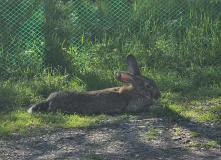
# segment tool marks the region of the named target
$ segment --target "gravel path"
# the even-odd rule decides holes
[[[0,159],[25,160],[37,160],[50,159],[63,160],[67,159],[74,160],[87,160],[91,159],[100,160],[144,160],[148,159],[177,160],[221,160],[221,130],[214,127],[215,124],[197,123],[180,118],[175,121],[172,121],[168,118],[152,118],[149,116],[143,116],[143,115],[133,120],[127,120],[121,119],[118,124],[102,125],[98,127],[86,128],[73,128],[69,129],[57,128],[53,131],[46,129],[39,136],[37,131],[34,133],[24,138],[17,138],[20,136],[15,133],[13,137],[5,137],[0,143]],[[214,145],[208,142],[219,142]]]

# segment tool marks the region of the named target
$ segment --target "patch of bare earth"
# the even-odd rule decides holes
[[[0,159],[10,159],[17,160],[21,159],[26,160],[37,160],[50,159],[63,160],[67,159],[74,160],[88,159],[121,160],[144,160],[148,159],[177,160],[221,160],[221,147],[220,143],[221,139],[221,130],[212,125],[206,125],[202,123],[197,123],[180,118],[173,122],[170,118],[152,118],[148,116],[139,115],[135,120],[120,120],[119,123],[110,125],[102,125],[98,127],[86,128],[73,128],[69,129],[57,128],[52,132],[46,130],[44,134],[39,135],[33,134],[24,138],[16,138],[16,134],[12,137],[5,137],[0,144]],[[216,141],[216,145],[205,145],[212,141]],[[190,133],[197,133],[197,136]]]

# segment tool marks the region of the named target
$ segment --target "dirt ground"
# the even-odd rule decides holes
[[[215,128],[216,124],[204,123],[198,123],[181,118],[179,118],[174,121],[169,118],[155,118],[145,115],[140,115],[134,120],[121,119],[117,123],[109,125],[102,125],[98,127],[82,128],[70,128],[72,129],[57,128],[51,132],[51,129],[45,129],[43,134],[40,134],[36,131],[28,136],[23,136],[26,138],[18,138],[15,132],[13,137],[5,137],[0,143],[0,159],[25,160],[41,160],[45,159],[62,160],[70,159],[71,160],[87,160],[91,159],[100,160],[156,160],[208,160],[221,160],[221,130]],[[213,146],[208,142],[218,142]]]

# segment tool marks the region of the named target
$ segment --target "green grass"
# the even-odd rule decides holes
[[[46,132],[44,132],[47,127],[50,131],[54,131],[52,130],[57,127],[66,128],[77,128],[88,127],[99,126],[118,125],[120,121],[125,120],[123,121],[128,121],[133,119],[136,118],[132,115],[123,114],[116,118],[110,115],[101,114],[99,115],[90,115],[70,114],[72,115],[62,113],[58,111],[58,112],[54,114],[52,113],[47,114],[39,113],[28,114],[25,109],[20,110],[14,109],[16,110],[5,114],[1,112],[0,125],[0,137],[2,137],[16,133],[17,137],[25,136],[31,134],[32,131],[39,131],[35,133],[38,134],[42,134]]]
[[[42,130],[47,127],[51,129],[58,127],[66,128],[79,127],[87,127],[101,125],[119,124],[120,120],[126,117],[126,120],[137,119],[136,115],[131,114],[121,115],[119,120],[110,115],[81,115],[77,114],[71,115],[66,115],[59,112],[55,114],[40,114],[42,113],[30,114],[26,113],[29,104],[36,103],[44,99],[52,92],[67,89],[74,89],[80,91],[99,89],[120,85],[113,78],[113,73],[109,74],[110,71],[106,73],[102,72],[98,73],[90,72],[86,72],[79,76],[72,76],[67,74],[63,75],[56,71],[46,70],[46,71],[33,77],[32,79],[26,77],[15,80],[11,79],[6,81],[0,81],[1,102],[0,123],[0,138],[9,135],[15,132],[22,135],[26,135],[30,134],[32,130]],[[219,124],[221,121],[221,101],[219,97],[219,86],[216,84],[208,95],[205,91],[205,95],[201,95],[201,91],[204,88],[199,88],[198,93],[194,87],[191,92],[187,94],[186,92],[175,92],[170,91],[170,87],[164,87],[162,97],[158,103],[162,103],[164,107],[161,111],[156,110],[151,114],[156,115],[170,117],[176,119],[180,116],[189,120],[193,120],[201,123],[207,121]],[[149,72],[150,77],[156,80],[162,91],[161,87],[164,80],[158,77],[165,75],[158,72],[155,73]],[[151,128],[148,139],[156,138],[155,129]],[[102,85],[98,86],[93,86],[93,84],[98,82]],[[176,78],[172,77],[169,81],[176,80]]]
[[[195,132],[190,132],[190,135],[194,137],[198,137],[202,135],[201,133]]]
[[[216,141],[206,142],[197,141],[197,142],[187,145],[185,146],[188,147],[194,147],[203,148],[207,148],[216,147],[217,146],[217,142]]]
[[[173,110],[176,113],[181,116],[185,117],[185,118],[201,122],[209,121],[214,122],[219,122],[221,119],[221,105],[220,100],[218,96],[213,97],[203,96],[197,96],[197,97],[191,100],[191,96],[189,102],[173,102],[173,103],[169,105],[169,109]],[[184,100],[189,99],[186,97],[184,97],[183,101]]]
[[[18,111],[17,111],[15,112],[10,113],[10,115],[2,115],[1,118],[1,122],[0,129],[1,127],[0,135],[3,136],[8,134],[12,132],[13,131],[23,135],[29,134],[30,131],[35,130],[41,130],[47,128],[47,127],[52,129],[56,127],[68,128],[71,127],[84,127],[93,126],[97,124],[94,122],[102,118],[102,115],[98,116],[90,116],[70,115],[65,115],[61,113],[53,114],[27,114],[26,112]]]
[[[151,140],[154,139],[158,139],[158,135],[160,130],[153,127],[155,126],[152,124],[151,125],[149,131],[147,135],[147,139]]]
[[[87,127],[101,125],[119,124],[122,119],[126,117],[126,120],[133,119],[137,119],[136,115],[131,114],[121,115],[119,120],[110,115],[81,115],[77,114],[71,115],[67,115],[59,112],[55,114],[40,114],[42,113],[30,114],[26,113],[29,104],[36,103],[46,98],[51,93],[59,90],[72,89],[80,91],[99,89],[115,86],[122,85],[113,79],[114,73],[110,71],[106,72],[102,71],[98,72],[88,71],[81,74],[71,75],[67,74],[62,74],[58,71],[48,69],[43,72],[38,74],[32,78],[25,77],[25,76],[18,79],[10,79],[6,81],[2,80],[0,82],[1,101],[0,105],[1,109],[0,115],[0,137],[4,137],[13,133],[17,133],[21,135],[26,135],[31,134],[31,131],[38,130],[37,134],[43,134],[44,127],[52,130],[57,127],[67,128],[78,127]],[[148,70],[150,71],[144,75],[148,75],[157,82],[162,93],[162,98],[158,101],[165,107],[159,111],[154,111],[152,116],[164,116],[174,118],[175,120],[180,116],[190,120],[196,121],[201,123],[207,121],[219,124],[221,121],[220,88],[219,84],[214,85],[210,88],[210,92],[200,92],[205,89],[202,87],[197,90],[193,87],[188,94],[184,87],[177,92],[171,91],[173,87],[178,87],[176,83],[179,75],[164,78],[165,74],[160,71]],[[157,134],[158,130],[153,128],[153,125],[147,137],[149,139],[157,138]],[[174,82],[168,86],[164,86],[164,80]],[[189,82],[184,78],[187,84],[193,82]],[[209,86],[205,86],[206,89]]]

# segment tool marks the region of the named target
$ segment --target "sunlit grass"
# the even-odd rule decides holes
[[[94,116],[82,116],[77,114],[71,115],[65,115],[61,113],[51,114],[40,114],[42,113],[29,114],[25,112],[17,111],[15,111],[7,115],[2,115],[0,119],[0,129],[1,127],[0,133],[0,137],[2,137],[13,132],[17,132],[19,134],[28,134],[28,131],[39,129],[43,129],[48,127],[51,128],[60,127],[64,128],[79,127],[83,127],[96,126],[95,120],[96,121],[97,121],[105,117],[104,115]]]
[[[181,113],[182,116],[187,117],[200,122],[210,121],[212,122],[216,122],[221,120],[221,114],[219,113],[214,113],[212,110],[212,108],[215,108],[213,107],[211,107],[211,110],[203,109],[196,109],[184,112]],[[216,111],[219,112],[220,112],[221,108],[221,107],[218,107]]]
[[[38,113],[30,114],[26,113],[29,104],[39,102],[48,96],[52,92],[61,90],[70,89],[81,91],[100,89],[109,87],[123,85],[117,82],[112,76],[115,74],[110,72],[112,71],[95,73],[95,72],[86,73],[81,75],[71,76],[67,74],[63,75],[58,72],[60,71],[52,72],[45,71],[32,79],[24,78],[17,80],[0,81],[1,93],[1,104],[0,106],[2,109],[0,113],[0,138],[9,135],[15,132],[24,135],[29,134],[33,130],[42,130],[45,128],[49,128],[52,130],[57,127],[67,128],[80,127],[86,127],[102,125],[116,124],[120,123],[121,118],[126,117],[126,120],[133,119],[137,119],[137,116],[132,114],[121,115],[119,120],[110,115],[78,115],[80,114],[69,115],[58,112],[55,114],[44,114]],[[148,75],[153,79],[156,77],[157,84],[162,92],[162,98],[157,102],[163,105],[163,109],[151,112],[151,116],[162,116],[176,119],[182,117],[186,119],[196,121],[201,123],[206,121],[218,123],[221,121],[221,108],[219,94],[220,87],[216,85],[213,89],[213,94],[203,95],[201,93],[202,87],[197,91],[194,87],[191,92],[177,92],[171,91],[171,88],[176,87],[177,83],[171,84],[171,87],[161,85],[166,80],[158,78],[165,75],[165,73],[149,71]],[[155,129],[151,128],[152,132],[148,135],[149,139],[154,138],[157,134],[154,133]],[[173,75],[169,81],[178,80]],[[94,86],[92,85],[95,83],[99,83]]]
[[[216,147],[217,145],[217,141],[213,141],[215,140],[208,142],[206,142],[198,141],[194,143],[187,145],[185,146],[188,147],[192,147],[205,148]]]
[[[151,140],[154,139],[158,139],[160,129],[153,128],[155,127],[153,126],[155,125],[151,124],[150,129],[148,130],[150,130],[147,134],[147,139]]]
[[[104,126],[109,125],[117,125],[121,120],[127,121],[131,120],[136,119],[136,116],[125,114],[119,115],[117,118],[113,116],[109,115],[102,114],[96,115],[91,115],[69,114],[65,114],[60,112],[45,114],[47,113],[36,113],[30,114],[24,111],[17,110],[17,111],[10,112],[9,114],[2,114],[0,120],[0,137],[3,137],[7,135],[11,135],[13,133],[24,136],[30,134],[31,130],[32,131],[38,130],[38,135],[42,133],[39,130],[42,130],[42,132],[47,128],[51,130],[58,127],[65,128],[75,128],[90,127],[104,125]]]

